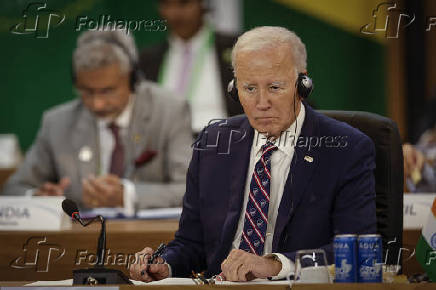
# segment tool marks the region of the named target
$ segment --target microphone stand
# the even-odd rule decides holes
[[[104,267],[104,263],[106,250],[106,227],[105,220],[101,215],[97,215],[97,219],[98,217],[101,223],[101,229],[98,241],[97,252],[97,266],[100,267]]]
[[[109,284],[132,284],[126,275],[121,271],[114,269],[105,268],[104,265],[106,250],[106,226],[105,219],[102,215],[97,215],[97,216],[85,222],[78,216],[74,217],[82,226],[86,227],[95,221],[100,221],[101,225],[100,234],[98,239],[97,250],[97,262],[94,268],[83,269],[73,270],[73,285],[86,285]]]

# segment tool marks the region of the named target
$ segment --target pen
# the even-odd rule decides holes
[[[161,257],[162,252],[165,250],[166,246],[164,243],[161,243],[154,253],[151,256],[148,260],[147,263],[149,264],[153,264],[156,258],[157,259],[160,255]],[[142,277],[145,273],[144,269],[140,274],[141,274]]]
[[[164,250],[165,250],[166,246],[164,243],[161,243],[154,253],[151,256],[148,260],[148,264],[153,264],[155,259],[156,259],[161,255]]]

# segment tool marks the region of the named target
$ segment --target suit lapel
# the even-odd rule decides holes
[[[140,91],[135,97],[128,135],[125,146],[129,148],[125,157],[126,165],[125,176],[130,177],[134,174],[135,168],[135,161],[145,149],[150,149],[150,144],[147,143],[151,140],[147,136],[149,129],[152,107],[153,101],[152,103],[151,97],[150,88],[146,88]]]
[[[238,221],[240,217],[244,194],[248,165],[249,165],[250,155],[254,132],[247,119],[245,119],[244,122],[240,128],[241,132],[246,134],[244,138],[239,142],[232,142],[231,147],[232,162],[230,192],[228,210],[224,224],[221,241],[224,247],[221,247],[222,251],[220,254],[223,257],[227,255],[237,229]]]
[[[72,141],[77,159],[78,165],[77,163],[79,181],[91,175],[98,175],[99,153],[97,123],[95,118],[89,110],[81,103],[81,108],[77,118],[76,128],[72,130]]]
[[[300,137],[296,143],[294,155],[291,164],[290,169],[279,208],[274,234],[272,249],[273,253],[277,251],[281,235],[284,229],[288,223],[299,204],[302,198],[306,188],[319,162],[319,157],[317,149],[312,147],[309,152],[309,146],[305,146],[309,143],[311,137],[318,137],[318,122],[317,117],[313,111],[309,106],[305,105],[306,114]]]

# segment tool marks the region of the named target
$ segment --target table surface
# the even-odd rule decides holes
[[[0,281],[29,281],[62,280],[72,278],[72,270],[92,267],[96,260],[96,246],[100,228],[97,223],[86,228],[74,223],[72,229],[68,230],[48,232],[14,231],[0,231]],[[134,254],[147,246],[155,248],[162,242],[166,243],[172,240],[178,227],[178,220],[109,220],[106,225],[107,229],[107,248],[106,267],[117,269],[127,274],[129,259],[134,259]],[[403,236],[403,247],[413,250],[421,234],[419,230],[405,230]],[[424,272],[413,256],[410,260],[403,259],[403,273],[407,275]],[[405,252],[405,257],[410,253]]]
[[[292,286],[292,290],[394,290],[434,290],[436,287],[434,283],[406,284],[387,284],[381,283],[377,284],[351,283],[339,284],[296,284]],[[287,285],[268,285],[264,284],[262,285],[202,285],[200,289],[229,289],[238,290],[236,289],[245,290],[251,289],[262,290],[288,290],[291,288]],[[142,286],[122,285],[118,285],[120,290],[127,289],[136,289],[140,288],[152,290],[161,290],[165,289],[174,290],[198,290],[200,286],[192,285],[148,285]],[[0,282],[0,286],[9,287],[23,286],[28,282]]]
[[[48,232],[14,231],[0,231],[0,281],[13,281],[62,280],[72,278],[72,270],[92,267],[96,260],[96,249],[100,228],[100,224],[92,224],[86,228],[74,223],[72,229],[68,230]],[[178,227],[178,220],[110,220],[106,222],[107,240],[106,262],[108,267],[120,270],[127,274],[128,259],[134,259],[134,254],[147,246],[155,248],[162,242],[166,243],[172,240]]]

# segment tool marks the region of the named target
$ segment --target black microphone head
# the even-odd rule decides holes
[[[76,203],[73,201],[69,199],[64,199],[62,203],[62,207],[64,211],[67,215],[71,217],[72,216],[74,212],[78,212],[79,211]]]

